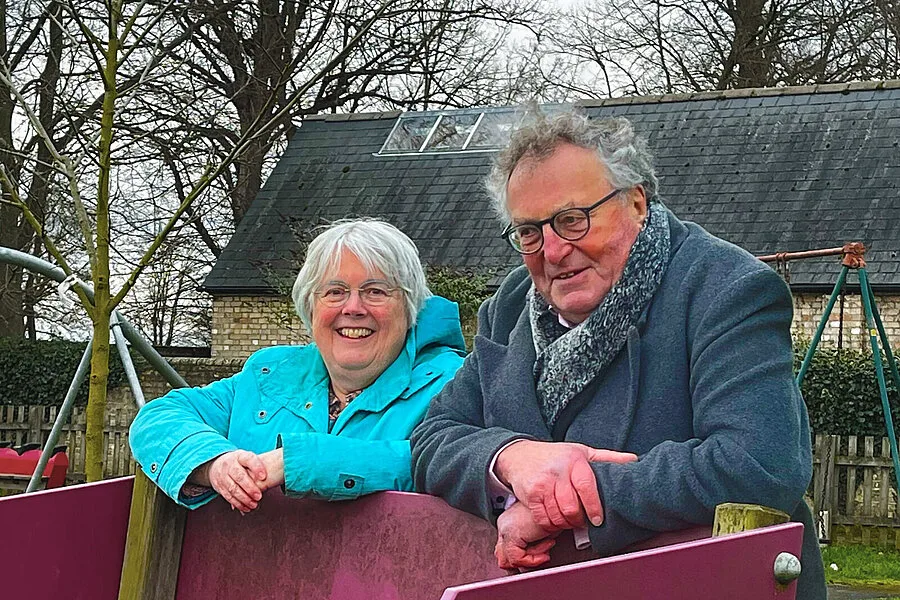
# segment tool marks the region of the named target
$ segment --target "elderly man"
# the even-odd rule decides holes
[[[798,598],[825,598],[823,570],[810,512],[802,498],[811,476],[810,434],[805,406],[793,378],[790,330],[792,306],[789,290],[777,274],[746,252],[673,215],[660,201],[650,156],[627,120],[592,121],[570,112],[550,119],[540,115],[514,133],[507,149],[498,155],[488,184],[505,227],[503,236],[524,259],[480,310],[475,347],[456,376],[434,400],[425,419],[412,434],[413,469],[416,489],[441,496],[454,506],[498,522],[497,558],[503,567],[535,567],[549,560],[548,552],[560,530],[571,529],[604,556],[660,533],[712,522],[715,506],[724,502],[755,503],[783,510],[806,525]]]

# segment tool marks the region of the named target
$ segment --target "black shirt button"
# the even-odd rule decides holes
[[[346,489],[350,489],[354,488],[356,483],[355,480],[347,478],[343,483],[343,484]]]

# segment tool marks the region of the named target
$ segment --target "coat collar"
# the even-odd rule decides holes
[[[283,407],[308,420],[311,414],[304,408],[309,401],[320,402],[327,407],[329,376],[320,353],[313,343],[270,363],[261,363],[253,365],[260,392],[260,403],[271,412]],[[381,412],[390,404],[399,398],[409,397],[442,374],[437,368],[414,369],[416,350],[415,330],[410,330],[403,349],[395,361],[368,387],[343,410],[332,431],[337,432],[350,417],[357,412],[364,411],[376,413]],[[321,424],[310,423],[318,429]]]

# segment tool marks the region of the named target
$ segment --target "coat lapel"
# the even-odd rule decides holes
[[[499,344],[483,336],[475,336],[475,350],[477,354],[484,402],[485,422],[486,427],[500,427],[545,440],[551,439],[549,429],[541,416],[536,397],[533,370],[535,352],[526,310],[522,312],[510,336],[508,346]]]
[[[639,391],[640,369],[640,336],[637,327],[633,326],[628,330],[626,347],[629,373],[628,392],[626,402],[621,413],[621,424],[613,431],[614,441],[613,449],[624,449],[634,420]]]

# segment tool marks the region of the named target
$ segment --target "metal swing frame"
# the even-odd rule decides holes
[[[856,271],[858,279],[866,323],[879,389],[887,435],[889,442],[895,477],[895,488],[897,492],[898,503],[900,503],[900,460],[890,404],[888,398],[882,351],[888,364],[896,390],[900,390],[900,373],[876,305],[875,298],[868,275],[864,256],[866,251],[865,246],[859,242],[853,242],[837,248],[790,253],[780,253],[758,257],[765,262],[772,262],[786,267],[789,260],[829,256],[841,256],[842,267],[830,297],[796,377],[798,387],[802,384],[838,297],[843,293],[850,270]]]
[[[143,356],[154,369],[162,375],[169,385],[175,388],[188,387],[187,383],[174,369],[152,346],[140,332],[136,329],[117,311],[112,312],[110,322],[110,327],[129,385],[138,408],[144,406],[145,400],[129,350],[128,343]],[[25,493],[36,491],[39,487],[42,474],[50,458],[63,427],[68,420],[78,392],[89,370],[93,339],[89,339],[86,347],[58,413],[28,484]],[[60,268],[35,256],[5,247],[0,247],[0,262],[24,268],[62,284],[68,280],[65,272]],[[89,298],[93,299],[93,290],[90,285],[75,278],[73,285],[77,285],[86,292]]]

